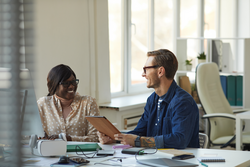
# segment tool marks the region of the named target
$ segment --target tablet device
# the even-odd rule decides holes
[[[103,133],[108,136],[111,137],[114,141],[115,137],[114,139],[114,134],[122,133],[121,132],[104,116],[85,116],[85,117],[99,132]]]

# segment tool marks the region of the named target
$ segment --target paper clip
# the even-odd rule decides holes
[[[130,148],[132,146],[128,145],[116,145],[112,146],[113,149],[120,148],[125,149],[126,148]]]

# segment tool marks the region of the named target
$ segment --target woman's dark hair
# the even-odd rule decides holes
[[[68,79],[72,74],[76,79],[76,76],[74,72],[69,66],[62,64],[61,64],[52,68],[49,73],[47,77],[47,84],[48,90],[49,92],[47,96],[50,96],[55,94],[56,90],[59,85],[59,83],[64,81]]]

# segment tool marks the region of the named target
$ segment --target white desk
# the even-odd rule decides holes
[[[181,160],[192,163],[199,164],[200,167],[204,167],[197,161],[196,157],[204,156],[204,154],[215,154],[222,157],[226,159],[226,162],[215,162],[205,163],[211,167],[227,167],[236,166],[250,160],[250,152],[246,151],[223,150],[212,149],[186,149],[182,151],[192,152],[195,156],[196,158],[194,158],[186,160]],[[107,160],[113,157],[111,157],[89,159],[87,159],[91,162],[85,166],[92,166],[97,167],[101,166],[105,167],[110,166],[112,166],[108,164],[113,164],[130,167],[132,166],[137,167],[146,166],[137,163],[133,155],[122,154],[120,153],[121,149],[115,149],[117,153],[113,156],[115,157],[125,155],[122,157],[129,156],[128,158],[122,160],[122,162],[115,162]],[[31,156],[26,156],[26,158],[24,158],[24,161],[28,161],[26,160],[32,161],[36,160],[39,162],[32,162],[24,165],[24,166],[41,167],[48,167],[53,163],[57,162],[59,158],[58,157],[52,158],[40,157],[32,156],[32,158],[28,158]],[[150,159],[155,158],[167,158],[166,154],[158,151],[156,154],[150,155],[144,155],[149,157]],[[112,145],[103,145],[99,144],[102,148],[108,150],[112,149]],[[101,162],[107,164],[109,165],[104,165],[100,164],[94,165],[94,164],[100,162]],[[67,155],[71,156],[75,155],[74,153],[70,153]],[[248,161],[248,165],[243,165],[246,166],[250,166],[249,162]],[[244,166],[239,166],[239,167],[243,167]],[[143,158],[144,154],[143,156],[140,156]]]
[[[236,150],[241,150],[242,140],[242,120],[246,119],[250,119],[250,111],[247,111],[242,113],[236,114]]]

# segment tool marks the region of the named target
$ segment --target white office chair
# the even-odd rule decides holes
[[[199,138],[200,148],[207,148],[208,142],[208,136],[207,135],[203,133],[199,133]]]
[[[209,138],[209,143],[213,145],[223,145],[223,147],[231,144],[235,145],[235,120],[236,118],[232,109],[228,101],[223,92],[220,80],[219,71],[217,64],[213,63],[202,63],[197,66],[196,73],[196,87],[199,98],[205,113],[203,117],[208,119],[209,126],[209,130],[208,134]],[[250,144],[250,134],[243,133],[242,140],[242,144]],[[245,109],[241,111],[246,111]]]

